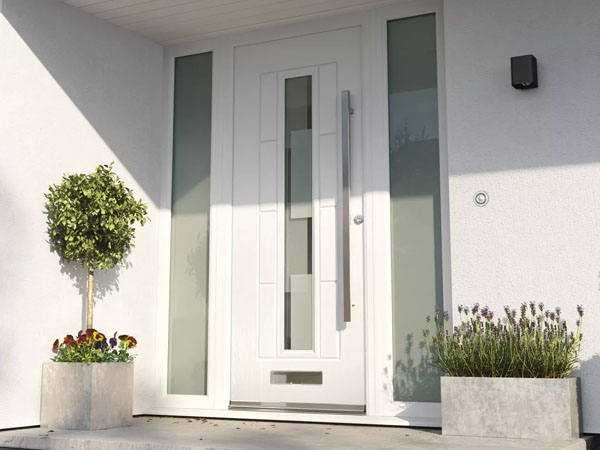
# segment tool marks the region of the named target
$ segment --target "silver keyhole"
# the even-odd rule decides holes
[[[357,214],[359,215],[354,216],[353,220],[355,224],[359,225],[363,223],[364,219],[363,215],[361,214]]]

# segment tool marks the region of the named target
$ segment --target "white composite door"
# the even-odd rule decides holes
[[[360,57],[361,39],[360,28],[354,27],[238,47],[235,51],[232,309],[232,355],[231,406],[306,410],[363,412],[365,403],[362,204]]]

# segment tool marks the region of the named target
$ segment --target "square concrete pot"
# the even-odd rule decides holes
[[[544,440],[572,440],[580,437],[582,430],[579,378],[549,379],[517,378],[457,377],[443,376],[441,382],[442,434],[447,435],[512,438],[524,438]]]
[[[132,425],[133,382],[134,367],[132,363],[117,362],[84,364],[49,361],[43,364],[41,412],[41,427],[77,430],[96,430]]]

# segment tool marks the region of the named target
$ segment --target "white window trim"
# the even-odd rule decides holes
[[[368,336],[375,335],[366,353],[375,359],[375,370],[368,374],[376,377],[366,385],[375,399],[375,408],[377,416],[397,416],[419,424],[420,419],[431,420],[441,425],[441,409],[439,403],[410,402],[393,401],[393,334],[391,236],[390,230],[389,159],[387,40],[387,25],[388,21],[432,13],[436,14],[439,140],[443,285],[443,299],[444,309],[452,309],[450,269],[450,243],[448,201],[448,175],[446,125],[443,11],[441,2],[431,0],[378,9],[373,18],[374,24],[373,28],[379,36],[371,41],[374,46],[370,50],[374,56],[373,66],[384,70],[375,70],[364,75],[374,88],[366,95],[372,102],[368,112],[374,123],[364,124],[371,146],[376,155],[364,161],[366,175],[365,222],[367,226],[366,274],[368,317],[374,317],[374,329]],[[423,329],[427,325],[423,317]]]

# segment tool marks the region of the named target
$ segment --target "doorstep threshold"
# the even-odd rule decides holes
[[[367,412],[365,405],[328,404],[281,402],[261,402],[239,401],[230,401],[229,410],[246,411],[258,411],[281,412],[316,414],[336,414],[363,415]]]

